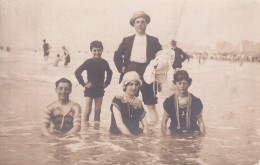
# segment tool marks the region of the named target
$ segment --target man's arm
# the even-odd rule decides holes
[[[43,122],[42,120],[41,130],[43,134],[44,135],[52,139],[56,139],[59,138],[55,135],[50,133],[48,127],[49,129],[50,123],[50,118],[51,120],[50,114],[48,109],[46,109],[43,114],[43,120],[42,118]]]
[[[121,43],[120,42],[119,48],[115,51],[114,56],[114,62],[119,73],[122,73],[122,69],[124,66],[123,56],[125,52],[124,44],[126,43],[124,43],[125,37]]]
[[[162,47],[160,43],[159,42],[158,38],[148,35],[147,36],[147,50],[146,48],[147,54],[147,62],[149,62],[155,58],[155,56],[158,51],[162,50]]]
[[[157,52],[161,50],[162,50],[162,45],[160,43],[158,37],[157,40]]]
[[[56,139],[59,138],[55,135],[50,133],[49,130],[45,124],[42,124],[41,128],[42,134],[52,139]]]

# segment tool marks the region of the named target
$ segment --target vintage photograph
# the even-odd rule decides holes
[[[155,165],[260,165],[260,0],[0,0],[0,146],[0,165]]]

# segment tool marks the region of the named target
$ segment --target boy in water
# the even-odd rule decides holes
[[[104,94],[104,89],[110,84],[112,76],[112,70],[111,70],[107,61],[101,58],[102,53],[103,51],[103,47],[102,42],[98,41],[93,41],[90,45],[90,50],[93,56],[92,58],[88,59],[80,66],[79,66],[75,72],[75,75],[80,85],[84,86],[85,88],[84,95],[86,98],[86,109],[83,118],[85,121],[89,121],[89,118],[91,111],[93,99],[95,100],[95,110],[94,121],[96,121],[100,122],[100,119],[101,107]],[[82,73],[85,69],[87,72],[87,82],[84,82],[82,75]],[[106,81],[105,79],[105,71],[107,74]]]
[[[43,115],[42,132],[44,135],[50,138],[57,139],[55,138],[71,135],[76,133],[80,130],[81,126],[81,108],[79,104],[72,101],[70,101],[69,96],[71,94],[72,88],[72,84],[70,80],[63,78],[62,78],[56,82],[56,91],[58,98],[58,100],[48,105]]]

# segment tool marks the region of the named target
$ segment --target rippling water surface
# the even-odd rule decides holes
[[[110,135],[108,131],[110,123],[110,114],[109,106],[114,95],[121,92],[118,80],[119,75],[112,61],[112,54],[103,55],[108,61],[114,73],[111,84],[106,90],[102,107],[101,120],[100,124],[93,122],[93,113],[89,123],[82,122],[82,128],[79,135],[57,140],[50,140],[42,136],[40,130],[41,114],[47,104],[57,99],[54,89],[54,82],[61,77],[67,77],[73,81],[73,91],[71,95],[71,100],[79,102],[84,110],[85,104],[82,87],[78,85],[73,73],[77,66],[81,64],[86,57],[83,53],[72,56],[72,62],[68,68],[64,68],[61,63],[57,68],[52,65],[54,59],[50,58],[48,62],[43,62],[42,55],[35,53],[13,54],[2,53],[0,59],[0,87],[1,91],[0,100],[0,139],[1,149],[0,164],[99,164],[103,165],[110,164],[196,164],[256,164],[260,159],[260,75],[260,63],[245,63],[242,67],[237,63],[209,60],[200,66],[195,59],[184,63],[184,67],[190,74],[193,80],[189,91],[201,99],[204,105],[203,116],[206,128],[206,136],[190,135],[172,135],[162,136],[160,132],[160,121],[156,123],[148,122],[152,133],[148,136],[134,136],[130,137]],[[174,92],[175,88],[172,84],[172,70],[168,74],[168,79],[163,85],[163,91],[158,94],[159,100],[157,107],[161,120],[163,112],[162,102]]]

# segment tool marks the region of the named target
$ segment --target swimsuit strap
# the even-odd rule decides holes
[[[191,95],[192,94],[188,93],[188,101],[187,105],[186,118],[186,129],[190,129],[190,125],[191,109],[191,102],[192,100]],[[174,102],[176,115],[177,123],[177,129],[180,129],[180,124],[179,109],[179,105],[178,96],[176,93],[174,96]]]
[[[178,97],[176,93],[174,96],[174,102],[176,115],[177,123],[177,129],[180,129],[180,125],[179,112],[178,99]]]
[[[186,118],[186,128],[189,129],[190,129],[190,125],[191,111],[191,102],[192,100],[191,95],[192,94],[188,93],[188,101],[187,105]]]

